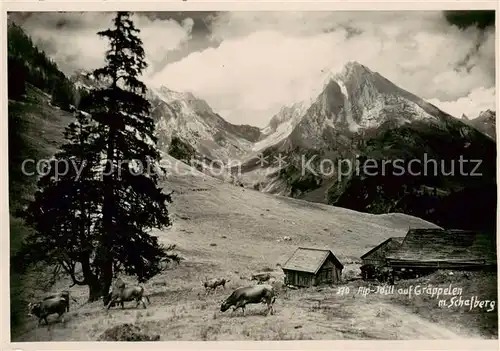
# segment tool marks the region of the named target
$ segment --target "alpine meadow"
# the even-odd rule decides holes
[[[495,10],[470,11],[237,12],[8,12],[8,95],[11,341],[189,341],[498,339],[496,223],[497,203],[496,165]]]

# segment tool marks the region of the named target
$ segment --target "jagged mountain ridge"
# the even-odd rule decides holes
[[[253,144],[260,136],[259,128],[248,125],[235,125],[228,122],[216,113],[212,109],[205,101],[188,92],[176,92],[165,87],[157,88],[147,87],[146,97],[151,104],[151,112],[156,124],[156,131],[159,146],[162,151],[167,151],[173,138],[177,137],[195,150],[198,156],[206,160],[220,160],[224,161],[238,159],[244,155],[251,149]],[[77,87],[89,90],[102,85],[84,71],[78,71],[70,78]]]
[[[470,131],[472,123],[466,123],[449,115],[419,97],[400,88],[379,74],[356,62],[348,62],[341,71],[330,73],[323,88],[314,100],[298,102],[290,106],[283,107],[270,121],[268,126],[261,129],[248,125],[235,125],[226,121],[205,102],[189,93],[176,92],[166,88],[148,88],[147,97],[153,106],[152,113],[156,123],[156,132],[161,150],[168,151],[174,138],[180,139],[187,149],[192,148],[196,154],[209,160],[243,160],[241,183],[264,191],[321,202],[330,202],[330,198],[343,199],[353,193],[349,185],[343,185],[341,194],[333,192],[335,196],[328,196],[338,184],[335,180],[335,172],[326,177],[302,173],[300,166],[301,156],[318,156],[322,159],[348,159],[359,153],[366,153],[366,144],[372,141],[379,147],[368,153],[385,156],[405,152],[405,145],[399,141],[395,146],[384,142],[384,132],[393,130],[396,135],[408,132],[413,135],[399,137],[423,141],[430,130],[434,133],[444,131],[440,136],[444,141],[452,134],[457,145],[484,144],[489,151],[492,146]],[[271,157],[283,155],[288,162],[282,168],[271,164],[261,168],[256,160],[259,153]],[[76,87],[88,89],[100,84],[78,72],[71,78]],[[495,123],[491,111],[477,120],[475,129],[488,133],[481,125]],[[432,151],[438,156],[444,151],[438,148]],[[372,211],[370,203],[361,211]],[[419,150],[413,149],[404,156],[415,154]],[[339,206],[348,207],[352,205],[333,202]],[[383,211],[391,211],[395,209],[386,206]]]
[[[294,118],[294,127],[290,132],[288,141],[279,140],[289,149],[298,146],[309,148],[329,147],[328,130],[337,130],[349,135],[368,130],[380,128],[384,123],[391,122],[397,126],[411,121],[424,119],[437,120],[447,114],[419,97],[400,88],[379,74],[356,62],[348,62],[340,72],[331,74],[328,78],[323,90],[307,108],[302,107],[296,110],[301,116],[288,112]]]
[[[462,116],[462,120],[466,123],[472,126],[484,134],[490,137],[494,140],[496,140],[496,112],[489,109],[479,113],[477,117],[473,119],[469,119],[464,113]]]

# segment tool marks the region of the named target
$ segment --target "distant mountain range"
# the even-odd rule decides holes
[[[376,130],[390,126],[398,126],[419,120],[438,121],[441,116],[450,116],[428,102],[398,87],[377,73],[356,62],[348,62],[341,72],[333,75],[315,101],[310,103],[300,102],[284,107],[273,117],[265,128],[259,128],[249,125],[235,125],[228,122],[212,110],[208,103],[190,93],[177,92],[164,87],[158,88],[148,88],[147,96],[152,104],[152,113],[157,125],[157,131],[161,147],[168,148],[173,138],[177,138],[191,147],[201,156],[209,160],[236,160],[252,164],[252,158],[269,150],[283,152],[287,152],[295,148],[339,150],[331,145],[355,140]],[[484,112],[475,120],[464,119],[465,123],[472,126],[490,137],[495,138],[495,112],[489,110]],[[85,72],[81,71],[70,77],[77,87],[89,89],[99,84],[85,76]]]

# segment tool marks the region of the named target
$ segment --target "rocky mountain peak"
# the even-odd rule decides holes
[[[341,71],[336,75],[340,78],[345,78],[343,79],[348,80],[354,77],[358,78],[366,74],[374,74],[374,72],[370,70],[370,69],[356,61],[348,61],[343,67]]]
[[[480,112],[477,118],[482,118],[495,119],[495,117],[496,113],[490,109],[487,109],[487,110]]]

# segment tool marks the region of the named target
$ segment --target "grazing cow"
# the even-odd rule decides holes
[[[74,297],[70,297],[70,292],[67,290],[66,290],[61,291],[61,292],[49,295],[44,298],[44,300],[47,300],[58,297],[61,297],[65,299],[67,303],[67,310],[65,311],[69,312],[70,298],[75,302],[77,302],[77,301]]]
[[[257,285],[237,288],[221,305],[220,309],[221,313],[227,311],[233,305],[233,313],[239,308],[241,308],[243,312],[243,317],[245,314],[245,308],[246,304],[250,304],[263,303],[267,304],[266,317],[270,311],[273,315],[274,313],[273,305],[276,299],[276,295],[272,286],[266,284],[264,285]]]
[[[119,302],[123,310],[124,306],[124,302],[133,301],[135,300],[137,303],[136,308],[142,303],[143,307],[147,308],[144,300],[146,299],[149,304],[150,302],[148,297],[144,295],[144,288],[141,286],[132,286],[130,287],[125,287],[119,290],[112,290],[108,295],[104,297],[103,301],[108,310],[113,304],[113,306]]]
[[[61,318],[61,320],[64,324],[64,314],[67,310],[67,302],[66,298],[59,296],[55,296],[57,297],[48,298],[36,303],[29,303],[28,308],[30,316],[34,315],[34,316],[38,317],[38,325],[40,325],[43,319],[48,326],[47,316],[54,314],[58,314],[58,318]]]
[[[252,282],[253,280],[257,280],[257,284],[261,284],[270,280],[271,276],[272,275],[268,272],[264,272],[266,273],[262,273],[252,274],[251,278]]]
[[[111,299],[112,294],[120,294],[122,290],[126,287],[126,283],[120,278],[119,278],[114,281],[114,282],[110,288],[110,290],[107,297],[104,297],[105,302],[103,304],[107,305]],[[113,307],[119,303],[119,301],[115,301],[111,303],[110,307]]]
[[[219,278],[211,278],[213,279],[206,280],[203,282],[207,295],[210,290],[216,291],[216,290],[218,286],[222,286],[225,290],[225,284],[231,281],[229,280],[231,279]]]

